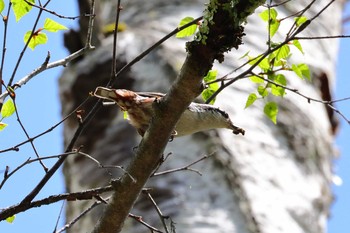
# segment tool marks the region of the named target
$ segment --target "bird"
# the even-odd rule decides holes
[[[148,128],[153,114],[153,103],[158,100],[159,100],[165,96],[165,94],[156,92],[138,92],[122,89],[113,89],[99,86],[95,89],[94,96],[101,99],[105,99],[116,103],[122,111],[126,111],[130,124],[135,127],[138,133],[143,136]],[[245,130],[234,125],[226,112],[212,105],[192,102],[183,113],[178,121],[172,134],[172,137],[179,137],[192,134],[194,133],[211,129],[224,128],[232,130],[234,134],[245,134]]]

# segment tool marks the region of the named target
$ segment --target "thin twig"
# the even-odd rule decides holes
[[[315,36],[305,37],[307,36],[300,37],[296,37],[293,39],[300,40],[313,40],[317,39],[315,40],[328,39],[337,39],[346,38],[350,38],[350,35],[336,35],[332,36]]]
[[[286,0],[284,1],[279,3],[271,4],[270,2],[270,7],[277,7],[285,4],[291,1],[292,0]]]
[[[60,207],[59,215],[58,215],[54,229],[53,233],[54,232],[58,231],[57,230],[57,226],[58,228],[59,221],[63,212],[64,207],[65,203],[66,202],[62,202],[61,209]]]
[[[148,191],[149,190],[143,190],[143,191],[147,196],[152,203],[152,204],[156,210],[157,213],[162,223],[166,233],[169,233],[169,231],[164,219],[168,218],[168,217],[163,215],[159,207],[155,201],[152,196]]]
[[[72,111],[65,117],[53,126],[50,128],[40,133],[35,136],[24,141],[12,147],[6,149],[0,150],[0,153],[3,153],[9,151],[19,151],[19,147],[24,145],[30,142],[31,141],[33,141],[42,136],[50,132],[56,128],[71,116],[79,109],[83,106],[84,106],[86,102],[91,98],[89,97],[87,97],[79,106]]]
[[[75,153],[77,152],[71,152],[62,154],[57,155],[45,156],[39,158],[31,159],[30,157],[25,161],[10,172],[8,172],[9,167],[7,166],[6,165],[7,171],[7,172],[5,175],[4,173],[4,177],[1,183],[0,184],[0,190],[1,190],[3,186],[9,178],[22,168],[27,165],[32,163],[35,162],[48,159],[58,158],[63,155],[77,154]]]
[[[42,161],[41,162],[40,156],[35,146],[33,141],[29,139],[31,138],[20,118],[18,110],[15,99],[14,97],[13,100],[15,107],[15,111],[16,117],[18,122],[21,127],[22,130],[25,134],[30,143],[33,150],[35,154],[39,160],[39,162],[43,168],[46,173],[48,171],[48,169]]]
[[[98,166],[100,168],[116,168],[121,170],[130,177],[133,181],[133,182],[137,182],[136,181],[122,166],[116,165],[105,165],[101,164],[98,160],[86,153],[82,152],[78,150],[78,151],[74,152],[76,153],[84,156],[95,162]]]
[[[3,40],[2,53],[0,71],[0,96],[2,93],[2,84],[4,83],[3,80],[3,70],[5,61],[6,49],[7,34],[9,15],[10,17],[10,11],[12,7],[12,3],[10,0],[9,3],[8,10],[6,16],[3,16],[4,27],[3,36]],[[2,101],[5,99],[0,98],[0,110],[2,107]]]
[[[311,101],[319,103],[326,105],[336,112],[337,113],[350,125],[350,121],[348,118],[332,105],[332,103],[348,100],[350,99],[350,97],[345,98],[333,101],[331,100],[327,101],[314,98],[301,93],[296,89],[285,86],[275,82],[262,76],[256,74],[252,72],[252,76],[253,75],[271,84],[273,84],[277,86],[292,92],[306,99],[309,104]]]
[[[7,86],[11,86],[13,82],[13,81],[18,69],[23,57],[25,52],[26,51],[31,40],[36,30],[37,25],[42,14],[43,10],[39,9],[39,11],[33,26],[31,31],[31,35],[30,36],[26,42],[26,43],[20,54],[19,58],[18,58],[14,69],[10,78]],[[49,2],[48,0],[47,4]]]
[[[151,230],[151,232],[153,232],[164,233],[158,229],[154,227],[142,220],[142,216],[139,216],[129,213],[128,217],[129,217],[135,220],[145,226]]]
[[[24,0],[27,4],[35,8],[37,8],[41,10],[54,15],[60,18],[75,20],[76,19],[81,17],[83,16],[73,16],[73,17],[61,15],[57,13],[54,11],[48,9],[44,7],[36,5],[31,2],[27,1],[29,0]]]
[[[291,32],[287,34],[287,36],[284,41],[275,47],[270,49],[270,47],[263,53],[260,55],[251,60],[246,62],[241,66],[237,68],[230,72],[226,75],[223,77],[226,77],[234,72],[240,68],[250,63],[254,60],[258,60],[245,71],[240,74],[234,78],[227,82],[222,84],[216,92],[208,99],[207,99],[206,103],[210,103],[217,95],[227,87],[239,80],[246,77],[248,74],[252,72],[255,67],[257,67],[260,62],[270,54],[276,51],[296,38],[297,35],[299,34],[309,26],[311,22],[315,19],[316,16],[314,16],[296,29],[293,33]],[[325,6],[325,7],[321,9],[320,13],[317,14],[317,18],[325,9],[327,9],[334,0],[333,0]],[[307,7],[303,9],[303,13],[309,9],[315,1],[316,0],[313,0]]]
[[[102,201],[95,201],[93,204],[81,213],[75,218],[64,226],[64,227],[54,233],[60,233],[65,231],[70,228],[84,216],[89,212],[95,208],[96,207],[103,203]],[[106,198],[107,200],[110,198]]]
[[[127,70],[133,65],[139,61],[156,48],[160,45],[178,32],[192,25],[198,23],[201,19],[202,21],[203,16],[199,17],[190,22],[189,23],[175,29],[167,35],[162,38],[157,42],[139,55],[130,62],[123,67],[116,73],[115,77],[117,77],[125,71]],[[107,84],[110,85],[114,83],[112,83]]]
[[[298,29],[297,24],[297,23],[295,20],[293,24],[290,28],[289,32],[287,34],[286,38],[288,38],[296,34],[298,34],[298,30],[300,27]],[[302,16],[307,10],[311,8],[311,7],[315,2],[317,0],[314,0],[310,2],[305,8],[300,11],[299,16]],[[312,20],[308,20],[309,24]],[[305,25],[306,21],[304,24]],[[302,24],[301,26],[303,26]]]
[[[117,11],[115,21],[115,28],[113,34],[113,47],[112,64],[112,72],[111,79],[113,79],[115,77],[116,73],[116,68],[117,46],[117,39],[118,31],[117,29],[119,24],[120,12],[122,9],[121,4],[121,0],[118,0],[117,5]],[[113,82],[113,80],[110,80],[110,82]]]
[[[47,70],[53,68],[60,66],[65,66],[71,61],[81,56],[91,49],[93,49],[93,47],[85,47],[64,58],[51,63],[47,63],[45,62],[39,67],[33,70],[32,72],[21,79],[15,84],[13,86],[14,91],[18,88],[20,88],[24,85],[34,77],[42,72]],[[0,100],[6,98],[9,94],[7,91],[0,95]],[[45,60],[46,61],[49,56],[50,55],[48,55]]]
[[[151,176],[157,176],[164,175],[180,171],[182,171],[186,170],[195,172],[201,176],[202,176],[202,173],[200,171],[190,168],[192,166],[212,156],[214,153],[209,154],[211,155],[205,155],[197,160],[185,166],[178,168],[168,170],[160,172],[155,173]]]

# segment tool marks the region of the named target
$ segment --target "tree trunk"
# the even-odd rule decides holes
[[[235,123],[246,130],[246,136],[235,136],[228,130],[213,130],[175,139],[168,144],[165,154],[172,153],[162,165],[160,171],[185,166],[205,155],[214,155],[192,167],[202,173],[201,177],[195,172],[184,171],[151,178],[147,185],[163,213],[174,221],[177,232],[269,232],[300,232],[316,233],[325,232],[329,208],[333,198],[331,191],[333,148],[333,134],[337,125],[333,112],[324,105],[309,101],[290,91],[282,100],[276,99],[279,103],[278,124],[274,125],[263,114],[264,100],[258,101],[251,108],[243,109],[249,93],[255,92],[256,85],[244,78],[226,89],[218,96],[215,104],[228,113]],[[120,21],[127,27],[118,33],[117,64],[119,69],[175,28],[181,19],[186,16],[199,17],[205,6],[201,1],[125,1]],[[133,148],[139,144],[140,137],[123,117],[123,113],[115,106],[105,106],[98,112],[77,142],[76,147],[83,146],[81,150],[100,161],[104,165],[119,165],[126,166],[134,154]],[[112,36],[96,31],[95,41],[97,48],[82,59],[66,68],[60,80],[60,89],[63,117],[80,104],[97,86],[106,84],[110,76],[112,53]],[[139,91],[166,92],[175,78],[185,57],[185,40],[172,37],[142,60],[125,72],[118,79],[114,87]],[[297,63],[306,62],[312,71],[312,82],[303,81],[291,72],[286,73],[289,86],[310,97],[319,99],[330,100],[335,76],[334,70],[337,53],[337,40],[301,40],[306,56],[293,52],[292,60]],[[124,173],[119,169],[101,169],[94,162],[83,156],[69,156],[64,167],[67,191],[72,192],[106,185],[112,177],[118,177]],[[253,56],[266,50],[267,30],[264,22],[255,13],[248,20],[245,30],[244,45],[226,55],[223,63],[215,65],[220,77],[236,69],[244,62],[240,57],[247,52]],[[337,1],[304,31],[304,36],[335,35],[340,33],[342,2]],[[151,202],[142,194],[131,213],[142,216],[144,221],[161,230],[161,222]],[[90,232],[104,209],[102,204],[73,226],[70,232]],[[100,1],[97,28],[113,22],[116,9],[116,1]],[[296,0],[277,8],[280,19],[303,9],[309,2]],[[67,221],[73,220],[94,201],[71,201],[67,207]],[[73,50],[82,43],[81,39],[86,32],[71,32],[65,38],[67,48]],[[78,124],[75,118],[65,121],[64,134],[65,143],[69,142]],[[129,218],[122,232],[149,232],[147,228]],[[283,39],[292,23],[292,17],[284,21],[274,40]],[[310,19],[329,2],[320,0],[305,13]],[[89,13],[83,1],[79,1],[82,13]],[[85,113],[92,107],[92,98],[85,108]],[[86,27],[83,18],[80,27]]]

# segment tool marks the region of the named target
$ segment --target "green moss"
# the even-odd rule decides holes
[[[231,50],[233,47],[237,49],[240,44],[242,44],[242,38],[244,35],[243,31],[244,29],[241,25],[246,19],[257,7],[265,2],[261,0],[211,0],[206,6],[203,15],[203,20],[195,37],[195,40],[187,44],[188,51],[190,51],[197,45],[203,46],[204,45],[215,54],[215,58],[220,62],[223,61],[224,53]]]

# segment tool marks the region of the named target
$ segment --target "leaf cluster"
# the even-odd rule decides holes
[[[60,30],[67,30],[67,28],[60,24],[47,17],[42,28],[40,28],[34,32],[31,30],[27,31],[24,36],[24,42],[27,46],[33,50],[38,45],[47,43],[48,39],[47,35],[42,31],[56,32]],[[17,23],[27,14],[31,11],[35,3],[35,0],[26,0],[28,1],[20,0],[11,0],[9,5],[12,9]],[[10,117],[14,113],[16,108],[14,103],[12,99],[8,99],[3,105],[1,109],[0,130],[1,131],[9,125],[3,122],[4,119]],[[8,19],[7,17],[2,15],[2,13],[6,6],[4,0],[0,0],[0,13],[2,16],[5,23],[7,23]],[[6,88],[10,94],[14,100],[15,95],[14,90],[10,84]]]
[[[291,46],[293,46],[303,53],[303,49],[299,41],[295,39],[290,43],[280,42],[276,43],[271,40],[278,30],[282,21],[277,18],[278,14],[276,10],[270,8],[260,13],[260,16],[262,20],[268,23],[269,38],[268,43],[269,47],[272,52],[268,56],[261,55],[254,57],[249,56],[249,52],[245,54],[242,58],[247,58],[250,65],[256,65],[261,71],[257,74],[254,73],[248,77],[250,81],[257,85],[256,92],[249,95],[246,101],[245,108],[247,108],[254,104],[255,101],[259,99],[265,99],[270,95],[283,98],[286,93],[286,88],[288,81],[284,71],[292,71],[300,78],[309,81],[311,80],[309,68],[306,63],[291,64],[289,59],[292,55],[291,50]],[[277,103],[272,101],[266,101],[264,108],[264,113],[273,123],[277,124],[278,107]],[[307,21],[307,17],[301,16],[294,19],[296,28],[297,28]]]
[[[68,29],[64,26],[60,24],[49,18],[46,18],[45,22],[42,28],[40,28],[37,30],[33,32],[32,30],[27,31],[24,36],[24,43],[28,45],[33,51],[35,47],[40,44],[46,44],[48,40],[48,39],[47,35],[42,31],[45,30],[51,32],[56,32],[60,30],[66,30]],[[13,12],[15,16],[16,22],[19,22],[24,16],[30,12],[35,4],[35,0],[26,0],[28,1],[20,0],[11,0],[12,8]],[[0,0],[0,14],[4,10],[5,6],[4,0]],[[2,18],[5,20],[5,17]]]

